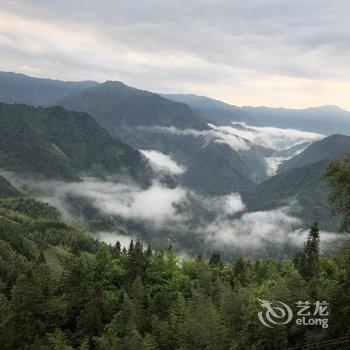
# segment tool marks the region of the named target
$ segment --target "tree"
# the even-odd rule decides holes
[[[86,306],[82,311],[77,321],[77,330],[78,334],[82,336],[86,336],[90,337],[97,336],[102,332],[103,326],[103,314],[104,316],[102,289],[101,284],[97,283],[94,288],[94,292]]]
[[[150,334],[146,334],[144,338],[144,340],[143,344],[144,350],[158,350],[159,348],[157,343],[154,337]]]
[[[211,267],[219,267],[221,268],[223,264],[221,258],[220,252],[216,250],[212,254],[209,263]]]
[[[132,282],[139,276],[144,279],[149,258],[143,251],[143,247],[142,243],[138,240],[135,244],[131,241],[128,254],[125,262],[125,266],[127,271],[127,275],[130,282]]]
[[[309,282],[313,279],[317,279],[319,275],[319,259],[320,243],[320,239],[319,228],[317,223],[315,223],[310,230],[307,239],[305,243],[303,252],[298,256],[297,261],[298,267],[301,274],[305,280]]]
[[[247,276],[246,265],[244,259],[241,257],[239,257],[234,266],[234,272],[235,276],[241,284],[243,286],[245,286],[247,283]]]
[[[332,162],[328,165],[326,169],[325,176],[327,181],[331,186],[330,202],[333,213],[342,217],[342,221],[340,229],[340,232],[350,232],[350,154],[347,155]]]
[[[47,332],[46,325],[44,320],[45,308],[45,299],[42,291],[36,282],[33,273],[29,272],[26,276],[19,277],[12,291],[11,310],[12,317],[11,319],[11,323],[16,335],[15,339],[13,339],[14,343],[14,348],[19,348],[25,344],[30,344],[38,337],[44,336]]]
[[[61,330],[57,329],[52,333],[48,333],[47,336],[47,341],[49,345],[49,348],[53,350],[71,350],[74,348],[70,346],[66,336]]]

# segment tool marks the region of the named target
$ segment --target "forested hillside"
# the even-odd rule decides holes
[[[88,113],[95,117],[98,122],[109,130],[112,134],[119,135],[120,128],[127,127],[145,126],[149,127],[154,126],[172,126],[184,129],[190,128],[202,130],[207,128],[205,123],[200,116],[196,115],[188,105],[182,103],[174,102],[164,98],[157,94],[130,87],[120,82],[108,81],[95,87],[90,88],[57,101],[57,103],[69,109],[79,111],[83,111]]]
[[[0,200],[0,236],[1,268],[0,343],[1,349],[128,349],[132,350],[167,349],[284,349],[328,342],[328,349],[339,349],[340,344],[348,344],[349,334],[349,267],[350,251],[347,243],[334,256],[321,256],[318,226],[314,224],[303,247],[293,260],[278,261],[273,259],[249,261],[240,258],[233,264],[228,264],[221,259],[219,252],[214,252],[208,262],[201,257],[179,261],[171,247],[165,252],[153,252],[150,246],[146,249],[141,242],[131,242],[129,247],[122,249],[119,243],[112,247],[96,242],[87,234],[60,222],[59,211],[47,205],[25,198]],[[298,326],[293,322],[270,329],[259,322],[258,314],[261,309],[259,299],[281,301],[294,308],[295,300],[326,300],[329,304],[328,327],[314,326]],[[334,197],[343,189],[348,188],[350,179],[348,163],[342,160],[328,167],[327,176],[334,189]],[[338,175],[345,172],[347,181]],[[343,209],[344,218],[348,215],[347,209]]]
[[[116,139],[111,137],[106,130],[99,126],[93,118],[87,114],[68,111],[61,107],[40,108],[23,105],[16,105],[0,104],[0,168],[16,172],[25,176],[34,175],[41,175],[49,178],[75,180],[83,173],[96,176],[111,175],[119,175],[128,176],[142,183],[149,183],[151,172],[145,159],[138,151]]]
[[[249,168],[243,157],[229,147],[228,145],[215,143],[211,143],[198,149],[188,161],[188,168],[182,179],[183,185],[195,190],[199,193],[216,196],[223,195],[233,192],[240,192],[254,187],[254,183],[252,177],[252,172]]]
[[[307,147],[304,151],[281,164],[278,170],[279,174],[290,169],[303,166],[327,159],[333,159],[346,153],[350,151],[350,136],[340,135],[333,135],[323,139],[315,142]]]
[[[254,211],[263,210],[267,210],[283,206],[291,206],[292,210],[296,216],[301,217],[309,226],[316,220],[324,230],[334,230],[336,226],[336,220],[331,214],[329,208],[329,189],[324,178],[324,173],[326,166],[331,160],[323,160],[316,163],[293,169],[270,178],[248,191],[242,193],[243,198],[249,209]]]

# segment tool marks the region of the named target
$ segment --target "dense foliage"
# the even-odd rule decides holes
[[[337,349],[338,343],[348,344],[350,316],[350,248],[347,243],[333,256],[320,256],[320,237],[317,223],[311,229],[303,249],[291,260],[260,259],[253,261],[246,261],[241,258],[231,265],[223,261],[216,250],[208,262],[202,258],[179,260],[171,247],[165,252],[153,252],[149,246],[146,250],[140,241],[130,243],[128,249],[96,242],[85,233],[61,223],[58,212],[46,204],[23,198],[2,200],[0,204],[0,267],[1,287],[0,324],[0,347],[4,349],[145,349],[283,349],[314,344],[334,339],[335,345],[328,344],[327,349]],[[260,323],[257,315],[261,309],[259,299],[280,301],[292,306],[298,301],[327,301],[329,305],[329,327],[311,326],[299,326],[294,323],[269,328]],[[332,164],[327,176],[333,184],[336,195],[339,186],[349,186],[348,162]]]

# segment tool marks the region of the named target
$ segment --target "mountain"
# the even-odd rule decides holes
[[[178,94],[169,94],[164,96],[172,100],[186,103],[191,107],[205,114],[207,120],[215,124],[228,124],[233,121],[244,122],[251,125],[265,127],[292,128],[300,130],[321,133],[327,135],[339,133],[344,134],[350,134],[350,112],[343,109],[337,106],[324,106],[301,109],[273,108],[265,107],[254,107],[248,106],[240,107],[203,96]]]
[[[330,135],[339,133],[344,134],[350,134],[350,112],[343,109],[337,106],[321,106],[312,108],[300,109],[273,108],[265,107],[242,107],[242,111],[248,114],[250,123],[257,126],[269,126],[283,128],[291,128],[306,131],[316,132],[321,134]]]
[[[182,103],[174,102],[164,98],[157,94],[130,87],[120,82],[109,81],[94,87],[86,89],[78,93],[62,99],[58,100],[57,103],[71,110],[87,112],[96,118],[98,122],[109,130],[112,134],[119,135],[122,129],[126,127],[149,127],[153,126],[174,127],[182,129],[195,129],[200,130],[207,129],[206,123],[187,105]]]
[[[99,84],[96,82],[91,81],[75,82],[68,82],[56,80],[30,77],[25,75],[11,72],[0,72],[0,102],[11,103],[16,103],[32,105],[47,105],[51,104],[58,99],[72,94],[87,88]]]
[[[249,211],[271,210],[282,206],[291,205],[291,212],[302,219],[307,226],[317,221],[323,230],[336,230],[337,227],[335,218],[330,214],[328,202],[329,189],[324,180],[324,171],[326,166],[331,160],[323,160],[297,168],[292,169],[284,173],[272,177],[251,189],[242,193],[242,197]],[[293,203],[294,199],[298,203]]]
[[[195,110],[199,111],[204,114],[206,119],[212,123],[217,124],[221,124],[225,125],[230,123],[232,121],[246,121],[248,114],[241,110],[241,108],[236,106],[225,103],[221,101],[206,97],[207,96],[200,96],[193,94],[163,94],[164,97],[174,101],[185,103]]]
[[[16,105],[0,104],[0,168],[26,175],[40,174],[49,178],[62,179],[78,179],[81,173],[98,176],[107,175],[123,175],[130,176],[135,180],[144,183],[148,182],[151,172],[143,155],[129,146],[116,139],[112,138],[106,130],[99,126],[93,118],[85,113],[68,111],[61,107],[40,108],[23,105]]]
[[[278,155],[282,157],[288,158],[293,157],[298,154],[299,154],[312,144],[312,141],[307,141],[300,144],[298,144],[289,148],[278,151]]]
[[[156,150],[166,154],[171,154],[175,160],[186,167],[191,164],[188,179],[194,176],[194,170],[201,167],[191,165],[193,154],[201,154],[202,147],[208,144],[207,137],[211,138],[211,130],[207,124],[206,115],[199,111],[195,111],[187,105],[181,102],[174,102],[157,94],[133,88],[119,82],[107,82],[73,92],[66,96],[49,103],[61,105],[69,110],[86,112],[92,115],[101,126],[107,128],[112,135],[131,145],[133,148],[140,149]],[[223,191],[223,183],[227,188],[225,193],[229,193],[232,188],[242,188],[243,181],[237,172],[252,181],[261,181],[266,178],[265,163],[264,157],[260,151],[255,150],[239,155],[232,149],[225,147],[226,156],[231,152],[230,158],[239,158],[242,166],[251,169],[250,173],[245,169],[241,169],[236,165],[230,169],[233,161],[225,162],[223,166],[221,191]],[[64,177],[72,177],[74,171],[62,165],[62,161],[55,161],[56,167],[62,167],[57,172],[65,173]],[[22,76],[23,90],[30,93],[30,89],[24,82],[32,78]],[[213,152],[213,148],[218,147],[217,153],[222,147],[215,143],[208,148]],[[45,176],[54,176],[46,171]],[[53,170],[53,163],[47,167]],[[221,174],[216,176],[218,182]],[[37,147],[42,150],[42,146]],[[212,157],[208,154],[209,159]]]
[[[244,160],[240,157],[238,153],[231,149],[228,145],[212,142],[198,150],[189,161],[187,170],[182,177],[182,184],[202,194],[217,196],[228,194],[232,192],[239,192],[253,187],[254,183],[249,176],[250,172]]]
[[[278,173],[281,173],[293,168],[300,167],[326,159],[331,159],[340,156],[345,153],[350,151],[350,136],[338,135],[333,135],[313,143],[309,146],[301,153],[286,161],[278,168]]]
[[[7,198],[16,197],[20,196],[20,192],[11,185],[11,184],[7,179],[0,175],[0,198]]]

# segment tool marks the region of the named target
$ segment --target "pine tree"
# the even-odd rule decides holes
[[[86,306],[82,311],[78,319],[77,324],[77,331],[80,336],[87,336],[91,338],[100,334],[104,326],[103,319],[104,312],[103,307],[103,300],[101,284],[97,283],[94,288],[94,292]]]
[[[142,242],[138,240],[135,244],[131,242],[125,265],[127,272],[127,276],[130,282],[132,282],[139,276],[144,279],[148,262],[148,258],[143,251],[143,247]]]
[[[310,230],[306,241],[304,247],[303,254],[299,256],[299,266],[300,272],[303,277],[306,281],[310,281],[313,279],[317,279],[319,275],[319,259],[320,243],[320,239],[319,228],[317,223],[315,223]]]
[[[211,267],[219,267],[221,268],[223,264],[221,258],[220,252],[218,251],[214,251],[211,256],[210,261],[209,263]]]
[[[234,274],[242,286],[245,286],[247,283],[248,278],[247,277],[246,265],[243,258],[241,257],[239,257],[234,266]]]

